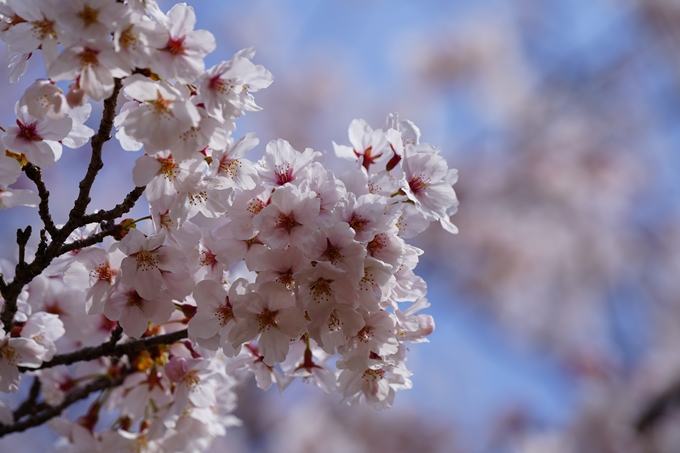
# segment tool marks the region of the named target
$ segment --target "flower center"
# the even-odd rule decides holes
[[[228,298],[227,296],[225,304],[219,307],[216,312],[216,316],[219,321],[221,326],[225,326],[229,320],[233,318],[233,310]]]
[[[20,354],[17,354],[15,350],[11,348],[7,345],[0,347],[0,357],[8,362],[12,366],[16,366],[17,360],[21,358]]]
[[[330,301],[332,292],[330,284],[333,280],[327,280],[323,278],[319,278],[319,279],[310,285],[310,292],[317,303]]]
[[[321,256],[325,258],[329,261],[334,265],[341,260],[345,257],[340,253],[340,248],[337,247],[331,244],[330,240],[327,237],[327,249],[323,252]]]
[[[293,181],[293,170],[288,163],[280,165],[276,165],[274,171],[277,185],[284,185],[285,183]]]
[[[427,188],[429,184],[429,179],[427,179],[422,175],[414,175],[409,181],[409,186],[413,193],[417,194]]]
[[[214,266],[217,264],[216,255],[214,254],[209,250],[206,250],[202,252],[202,257],[200,261],[202,266]]]
[[[292,214],[287,215],[282,213],[280,213],[276,223],[276,227],[284,229],[289,235],[293,228],[302,225],[297,222]]]
[[[171,155],[166,158],[156,158],[161,165],[160,173],[164,175],[166,179],[175,179],[177,175],[176,176],[176,171],[179,166],[174,160]]]
[[[370,380],[375,381],[379,379],[383,379],[385,374],[385,371],[381,369],[376,370],[372,369],[368,369],[363,373],[362,378],[366,380]]]
[[[36,127],[36,123],[24,124],[17,119],[16,122],[20,130],[18,136],[27,141],[43,141],[42,137],[37,133]]]
[[[82,21],[85,28],[86,28],[93,24],[97,22],[99,11],[90,7],[90,6],[86,5],[77,15]]]
[[[185,38],[184,36],[179,38],[170,38],[167,43],[165,48],[163,50],[167,51],[174,56],[186,54],[183,45]]]
[[[230,91],[234,87],[229,84],[224,80],[220,78],[220,74],[210,78],[209,89],[213,91],[217,91],[224,94]]]
[[[286,288],[290,290],[294,289],[295,285],[295,282],[294,282],[292,269],[289,268],[286,272],[280,274],[276,281],[286,286]]]
[[[379,253],[386,245],[386,239],[383,234],[377,234],[374,239],[367,244],[367,249],[371,256],[375,256],[375,254]]]
[[[99,65],[98,56],[99,51],[85,47],[82,52],[79,53],[78,56],[80,60],[81,69],[89,66],[94,67]]]
[[[157,267],[157,262],[156,258],[152,255],[150,251],[146,250],[142,250],[136,254],[137,265],[139,270],[145,271]]]
[[[246,208],[246,210],[254,215],[257,214],[266,206],[265,202],[257,198],[253,198],[255,199],[250,200]]]
[[[276,321],[275,319],[278,311],[270,311],[269,309],[265,308],[261,313],[256,316],[257,321],[258,320],[260,332],[264,330],[268,330],[271,326],[276,326]]]
[[[230,161],[225,157],[220,161],[219,168],[219,173],[225,173],[227,177],[233,179],[239,174],[239,170],[242,166],[240,160],[236,160]]]
[[[362,231],[368,225],[369,221],[361,216],[355,213],[354,213],[349,223],[350,227],[354,229],[356,233],[357,232]]]
[[[50,21],[46,19],[40,21],[36,21],[32,22],[32,28],[38,40],[43,41],[49,36],[55,38],[56,34],[54,30],[54,21]]]
[[[143,299],[142,298],[135,290],[132,290],[127,293],[127,306],[134,306],[141,307]]]
[[[94,269],[91,274],[92,277],[97,278],[98,281],[105,281],[111,285],[113,277],[118,273],[110,267],[108,263],[99,266]]]
[[[328,320],[327,325],[330,332],[335,332],[341,329],[341,325],[343,324],[339,317],[337,316],[337,312],[334,310],[331,314]]]
[[[159,90],[157,92],[157,98],[146,102],[151,105],[154,113],[159,116],[166,116],[168,119],[174,116],[170,108],[172,101],[163,97]]]

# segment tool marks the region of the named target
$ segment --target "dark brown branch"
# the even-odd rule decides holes
[[[15,421],[17,421],[22,417],[32,412],[36,406],[37,400],[40,393],[41,387],[41,383],[37,375],[34,380],[30,389],[29,394],[25,401],[14,411],[13,416]]]
[[[70,251],[77,250],[102,242],[106,237],[114,234],[114,231],[104,231],[99,233],[94,234],[84,239],[79,240],[69,243],[63,245],[59,250],[58,255],[61,255]]]
[[[121,339],[123,333],[123,329],[121,325],[117,322],[116,327],[112,332],[109,340],[106,344],[113,346]]]
[[[23,231],[20,229],[17,230],[17,243],[19,247],[19,258],[17,268],[24,267],[26,265],[25,258],[25,248],[30,237],[32,232],[32,228],[29,224]]]
[[[49,193],[42,178],[42,173],[40,168],[29,163],[24,166],[23,169],[29,179],[35,183],[40,198],[39,211],[39,215],[45,227],[46,231],[50,233],[50,235],[54,237],[57,233],[57,229],[51,217],[49,210]]]
[[[119,344],[108,342],[95,347],[87,347],[71,353],[55,355],[51,361],[43,363],[38,369],[50,368],[59,365],[68,365],[76,362],[94,360],[103,357],[119,357],[123,355],[131,355],[156,345],[163,345],[172,344],[182,339],[187,338],[187,330],[185,329],[171,333],[139,339]],[[25,368],[19,368],[22,372],[32,370]]]
[[[680,407],[680,379],[656,397],[649,402],[643,410],[635,422],[635,427],[639,434],[643,434],[647,433],[666,415],[668,411],[674,408]]]
[[[72,404],[80,400],[87,398],[91,393],[120,385],[128,373],[120,373],[120,375],[113,377],[102,377],[82,387],[76,389],[67,394],[63,402],[59,405],[46,407],[22,421],[17,421],[10,425],[0,425],[0,437],[10,433],[25,431],[27,429],[38,426],[55,417]]]
[[[90,195],[90,190],[99,171],[103,166],[102,155],[102,151],[104,143],[111,139],[111,132],[115,115],[115,109],[119,92],[122,86],[121,79],[116,78],[113,93],[104,102],[104,109],[98,132],[93,136],[91,141],[92,153],[88,169],[86,174],[79,184],[79,194],[69,215],[69,220],[66,224],[75,225],[84,216],[88,205],[91,200]]]
[[[123,202],[117,205],[109,211],[99,211],[95,213],[83,216],[80,222],[80,226],[93,223],[100,223],[106,221],[110,221],[120,217],[131,210],[144,192],[146,186],[141,186],[134,189],[127,194]]]
[[[101,157],[103,144],[111,138],[117,97],[122,85],[121,80],[116,79],[114,90],[111,96],[104,101],[104,110],[98,131],[91,140],[92,154],[87,172],[80,184],[79,194],[69,214],[69,219],[65,225],[58,229],[54,228],[50,244],[41,234],[41,240],[34,260],[29,264],[25,263],[25,243],[30,235],[30,226],[17,235],[20,260],[16,267],[15,276],[13,281],[0,286],[0,291],[5,302],[0,317],[3,327],[7,332],[11,329],[17,309],[17,299],[23,287],[48,267],[52,260],[69,250],[62,247],[70,234],[77,228],[97,220],[89,221],[85,211],[90,201],[90,190],[99,170],[104,166]],[[109,216],[119,216],[127,212],[132,208],[143,192],[144,188],[136,188],[128,194],[123,202],[110,211],[105,212]],[[41,196],[42,213],[47,212],[47,205]],[[46,197],[46,187],[42,196]],[[44,190],[38,187],[39,191]]]

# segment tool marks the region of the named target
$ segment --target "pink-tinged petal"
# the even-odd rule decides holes
[[[188,324],[188,334],[190,338],[210,338],[216,335],[221,327],[219,321],[214,312],[202,311],[198,311],[191,319]]]
[[[128,297],[127,293],[118,292],[113,294],[105,304],[104,309],[104,314],[109,320],[116,321],[120,319],[122,314],[123,308],[127,305]]]
[[[160,270],[154,267],[155,268],[139,269],[135,277],[133,287],[143,299],[153,300],[160,296],[162,291],[163,279]]]
[[[162,246],[165,241],[165,231],[157,234],[148,236],[146,239],[146,244],[144,248],[147,250],[153,250],[157,249]]]
[[[26,144],[20,149],[12,149],[9,144],[7,144],[10,150],[22,153],[24,153],[29,161],[35,165],[44,168],[48,168],[52,167],[61,155],[61,146],[59,143],[51,141],[39,141]]]
[[[16,182],[18,178],[21,173],[21,167],[17,160],[9,157],[4,154],[0,156],[0,186],[4,186],[6,187]]]
[[[64,274],[63,281],[69,286],[76,289],[86,289],[90,287],[90,271],[80,262],[76,261],[69,266],[66,270]]]
[[[170,299],[159,299],[151,301],[145,301],[141,309],[152,323],[158,325],[163,325],[169,320],[175,310],[175,305]]]
[[[193,30],[196,22],[196,16],[193,7],[185,5],[187,3],[180,3],[173,6],[167,14],[168,24],[171,24],[168,31],[172,37],[180,37],[185,35]]]
[[[199,310],[214,310],[223,305],[224,305],[227,297],[227,292],[221,284],[211,280],[206,280],[198,283],[195,288],[194,293],[194,299],[196,300]]]
[[[109,255],[106,251],[98,247],[90,247],[79,252],[76,258],[77,261],[92,269],[108,262]]]
[[[198,56],[202,56],[215,50],[216,45],[215,38],[212,33],[206,30],[197,30],[187,35],[183,45],[188,49],[188,54],[197,54]]]
[[[298,204],[293,209],[294,216],[296,221],[304,225],[309,225],[315,223],[320,211],[320,202],[315,193],[309,193],[300,199]]]
[[[73,125],[73,121],[70,117],[66,116],[58,120],[51,120],[47,119],[38,123],[36,126],[36,133],[45,140],[59,141],[66,137],[71,131]]]
[[[288,336],[290,338],[294,338],[303,333],[305,325],[305,320],[303,312],[296,307],[290,307],[279,311],[276,317],[276,323],[281,332]]]
[[[107,281],[98,281],[91,288],[86,297],[86,311],[89,315],[102,314],[107,294],[112,291],[112,287]]]
[[[145,235],[135,228],[129,230],[128,234],[119,242],[119,249],[127,255],[130,255],[137,252],[142,249],[145,242]]]
[[[254,340],[257,336],[259,332],[259,324],[255,319],[249,318],[243,318],[241,319],[237,318],[236,324],[229,333],[228,338],[229,341],[235,349],[240,347],[243,343]]]
[[[133,287],[135,277],[137,273],[137,262],[135,257],[130,256],[123,259],[121,263],[121,283],[128,287]]]
[[[99,66],[96,67],[88,66],[81,72],[80,81],[80,86],[94,101],[101,101],[111,95],[114,87],[114,78],[108,70]]]
[[[290,338],[279,330],[274,328],[270,328],[262,333],[258,342],[259,349],[264,358],[263,360],[265,364],[272,366],[285,360],[289,347]]]
[[[15,364],[19,366],[23,366],[31,368],[36,368],[41,365],[46,351],[44,347],[32,339],[24,338],[11,338],[9,341],[9,347],[15,351]]]
[[[283,284],[276,282],[266,282],[259,286],[258,292],[264,300],[267,308],[271,311],[277,311],[293,306],[293,295]]]
[[[337,383],[336,377],[334,372],[327,368],[323,367],[321,368],[315,368],[311,371],[317,379],[317,384],[325,393],[330,394],[336,391]]]
[[[272,385],[273,381],[273,374],[271,370],[267,367],[261,364],[257,364],[250,369],[254,374],[256,379],[256,383],[258,387],[262,390],[267,390]]]
[[[157,258],[157,265],[159,269],[170,272],[179,273],[185,269],[186,255],[179,250],[168,246],[164,246],[156,250],[155,254]]]
[[[200,384],[192,388],[192,390],[189,394],[189,400],[197,407],[207,407],[215,404],[215,390],[212,385],[205,382],[200,382]]]
[[[18,390],[18,386],[20,381],[20,374],[17,366],[12,365],[5,360],[0,360],[0,392],[6,393],[15,392]]]
[[[17,206],[28,206],[35,207],[40,203],[40,199],[38,195],[31,190],[15,189],[8,189],[2,190],[0,187],[0,209],[8,209]]]
[[[125,93],[133,99],[142,102],[144,101],[155,100],[157,96],[159,85],[140,75],[133,75],[125,79],[123,83],[125,87],[124,89]],[[168,98],[167,97],[164,92],[164,98]],[[174,95],[171,100],[175,99]]]
[[[186,359],[182,357],[174,356],[170,360],[170,362],[165,365],[164,369],[168,378],[171,381],[177,383],[182,381],[186,376],[189,370],[189,365]]]
[[[159,176],[162,166],[160,160],[148,155],[144,155],[137,159],[132,171],[134,184],[139,187],[149,184],[155,177]]]
[[[148,321],[140,308],[135,305],[127,305],[122,311],[119,322],[125,334],[133,338],[140,338],[146,330],[148,325]],[[148,303],[148,301],[144,301],[144,303]]]

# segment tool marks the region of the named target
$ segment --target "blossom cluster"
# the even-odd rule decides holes
[[[251,94],[272,84],[270,71],[253,63],[254,49],[243,49],[230,60],[205,70],[203,58],[216,47],[210,32],[195,29],[194,9],[181,2],[164,14],[153,0],[118,2],[111,0],[8,0],[0,6],[3,21],[0,36],[14,53],[12,77],[18,79],[35,52],[40,48],[49,78],[32,83],[16,105],[17,125],[7,129],[2,141],[7,153],[0,157],[0,208],[41,203],[37,193],[9,188],[27,165],[45,168],[56,165],[64,146],[75,148],[85,145],[95,132],[84,124],[92,110],[88,100],[99,101],[119,95],[114,134],[124,150],[145,152],[134,163],[134,185],[144,188],[150,208],[149,227],[142,232],[142,220],[127,219],[114,226],[92,223],[73,232],[67,243],[114,231],[115,242],[72,250],[53,260],[47,269],[22,289],[12,332],[0,331],[0,392],[17,391],[21,368],[40,368],[56,354],[105,343],[119,325],[127,342],[180,331],[186,326],[188,339],[150,347],[135,355],[45,368],[32,372],[41,380],[44,402],[57,406],[78,383],[100,376],[119,376],[123,381],[76,423],[56,418],[50,426],[63,436],[63,451],[113,451],[141,444],[150,451],[204,451],[210,440],[238,421],[230,414],[236,404],[233,389],[244,369],[254,374],[259,387],[265,389],[275,383],[282,392],[298,376],[329,393],[340,392],[350,404],[364,401],[378,410],[392,406],[396,391],[412,387],[406,363],[406,343],[423,342],[434,329],[433,317],[419,312],[428,306],[425,282],[413,272],[423,251],[405,242],[436,221],[449,233],[458,231],[449,219],[459,205],[453,188],[457,175],[440,154],[440,149],[420,140],[420,131],[412,122],[390,115],[382,128],[374,129],[362,120],[354,120],[349,127],[349,146],[334,144],[335,155],[353,161],[353,169],[337,176],[322,165],[323,152],[295,149],[283,139],[268,142],[263,158],[255,163],[244,156],[260,143],[252,132],[235,138],[235,120],[248,111],[260,110]],[[104,431],[94,432],[101,407],[115,412],[117,420]],[[71,83],[65,95],[56,81]]]

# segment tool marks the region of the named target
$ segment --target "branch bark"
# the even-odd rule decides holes
[[[650,432],[653,428],[671,409],[680,407],[680,379],[663,392],[649,402],[640,414],[635,422],[635,428],[639,434],[644,434]]]
[[[38,426],[57,416],[64,410],[75,402],[86,398],[92,393],[109,388],[115,387],[122,384],[129,371],[125,371],[116,376],[108,376],[100,378],[82,387],[76,389],[67,394],[63,402],[59,405],[42,407],[41,410],[31,415],[24,420],[18,421],[10,425],[4,425],[0,424],[0,437],[10,433],[25,431],[27,429]]]
[[[110,341],[95,347],[87,347],[71,353],[55,355],[51,361],[43,363],[38,369],[50,368],[59,365],[67,365],[82,361],[88,361],[97,359],[101,357],[119,357],[123,355],[131,355],[157,345],[162,345],[173,344],[182,339],[187,338],[187,329],[185,329],[167,334],[150,337],[118,344]],[[35,370],[21,367],[20,372]]]

